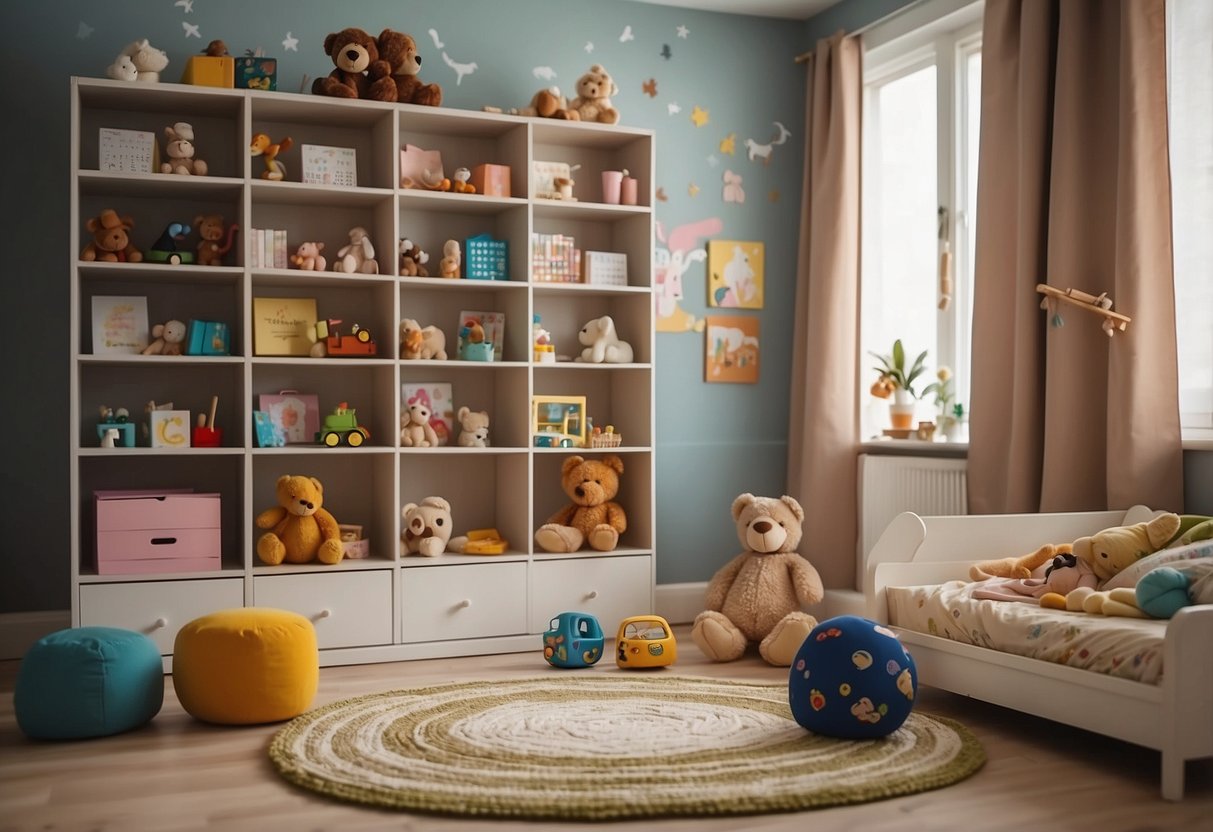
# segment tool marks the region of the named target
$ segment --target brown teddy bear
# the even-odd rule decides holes
[[[570,108],[566,97],[561,94],[559,87],[553,86],[537,91],[528,106],[520,109],[509,111],[513,114],[565,120],[581,120],[581,114],[576,110]]]
[[[87,219],[86,228],[93,236],[93,240],[86,245],[80,257],[85,261],[130,262],[136,263],[142,261],[144,255],[131,243],[128,232],[133,228],[133,219],[126,215],[119,215],[112,209],[104,209],[98,217]]]
[[[612,551],[617,544],[619,537],[627,528],[626,510],[613,500],[619,490],[619,477],[625,470],[621,458],[615,455],[608,455],[599,460],[587,460],[575,454],[564,461],[562,468],[562,488],[573,502],[554,514],[536,532],[535,541],[546,552],[565,553],[577,551],[586,542],[597,551]]]
[[[401,276],[411,276],[428,277],[428,271],[425,264],[429,263],[429,255],[410,239],[401,238],[398,246],[399,256],[399,272]]]
[[[234,223],[227,227],[225,240],[225,224],[223,216],[219,214],[198,215],[194,220],[200,239],[197,248],[197,264],[205,266],[221,266],[225,255],[231,250],[238,227]]]
[[[425,84],[418,77],[421,66],[421,58],[417,53],[416,43],[410,35],[384,28],[377,41],[380,57],[391,65],[391,77],[395,86],[395,101],[430,106],[440,106],[442,99],[442,89],[437,83]]]
[[[595,64],[578,80],[576,88],[578,94],[569,107],[580,115],[580,120],[610,124],[616,124],[619,120],[619,112],[613,108],[610,96],[618,94],[619,90],[609,73],[599,64]]]
[[[307,563],[317,559],[325,564],[337,564],[343,557],[339,525],[333,515],[323,508],[323,487],[319,480],[312,477],[285,475],[277,479],[276,490],[278,505],[259,514],[255,522],[259,528],[272,530],[261,536],[257,544],[258,557],[266,564],[277,565],[285,561],[291,563]]]
[[[329,75],[315,80],[312,87],[313,94],[337,97],[392,101],[396,101],[396,85],[391,76],[392,64],[381,58],[376,40],[363,30],[356,28],[347,28],[340,32],[328,34],[324,42],[324,49],[336,67]]]
[[[740,540],[747,549],[715,573],[707,588],[706,609],[695,620],[691,636],[700,649],[714,661],[731,661],[743,656],[748,642],[758,642],[760,655],[771,665],[789,666],[803,642],[818,621],[801,610],[802,605],[817,603],[823,598],[823,585],[815,568],[795,551],[802,535],[803,508],[789,495],[777,499],[744,493],[733,502],[732,513]]]

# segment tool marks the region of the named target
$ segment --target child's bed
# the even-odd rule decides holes
[[[1213,605],[1188,606],[1166,621],[1134,621],[1130,626],[1141,640],[1153,638],[1155,666],[1140,673],[1141,681],[1025,655],[1019,655],[930,633],[939,630],[920,619],[911,625],[907,609],[924,604],[927,591],[900,589],[968,580],[968,567],[975,561],[1031,552],[1044,543],[1064,543],[1109,527],[1137,523],[1157,514],[1141,505],[1127,511],[1055,514],[923,517],[907,512],[894,519],[874,547],[867,561],[866,602],[869,617],[894,628],[916,661],[920,682],[1151,748],[1162,753],[1162,796],[1169,800],[1182,800],[1185,761],[1213,755]],[[1056,612],[1014,602],[969,601],[973,604],[1013,604],[1017,622],[1029,628],[1035,615],[1048,627],[1048,615],[1073,616],[1084,628],[1125,627],[1125,620],[1070,612]]]

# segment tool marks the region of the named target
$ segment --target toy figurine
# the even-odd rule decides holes
[[[250,146],[250,155],[256,157],[261,156],[267,170],[262,172],[261,178],[268,180],[281,181],[286,177],[286,169],[282,162],[277,160],[277,156],[289,150],[294,145],[291,137],[287,136],[277,143],[272,142],[270,136],[264,133],[258,133],[253,136]]]
[[[165,129],[166,141],[165,154],[169,161],[161,162],[161,173],[183,175],[207,175],[208,167],[205,161],[195,158],[194,130],[191,124],[184,122],[178,122]]]
[[[444,256],[440,262],[440,273],[443,278],[459,278],[462,259],[460,246],[456,240],[450,239],[444,245],[443,252]]]
[[[178,248],[178,244],[184,241],[191,231],[191,226],[182,222],[171,222],[149,250],[146,258],[148,262],[157,262],[173,264],[189,264],[194,263],[194,253],[187,251],[183,251]]]
[[[428,277],[429,273],[425,266],[429,261],[429,254],[421,249],[417,244],[410,240],[402,238],[399,243],[399,275],[404,276],[411,276]]]
[[[333,266],[334,271],[346,273],[378,274],[379,270],[373,246],[365,229],[359,226],[352,228],[349,232],[350,243],[338,250]]]
[[[303,242],[299,246],[295,254],[290,257],[289,261],[291,265],[302,270],[309,270],[322,271],[326,269],[327,260],[321,253],[326,245],[322,242]]]
[[[200,238],[197,248],[199,264],[205,266],[222,266],[224,256],[232,249],[238,228],[234,223],[227,226],[225,231],[225,221],[221,214],[196,215],[195,222]]]
[[[453,181],[451,186],[451,190],[457,193],[465,193],[476,194],[476,187],[470,183],[471,173],[469,169],[465,167],[460,167],[455,172]]]
[[[129,411],[122,407],[115,409],[102,404],[99,408],[99,421],[97,425],[97,431],[100,442],[100,447],[106,448],[121,447],[135,447],[135,424],[129,420]]]

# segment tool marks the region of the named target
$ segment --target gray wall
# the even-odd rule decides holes
[[[669,334],[658,336],[659,582],[706,580],[738,547],[728,511],[739,491],[780,494],[785,480],[788,354],[802,163],[804,71],[791,60],[803,47],[803,25],[763,18],[705,13],[639,3],[536,0],[369,0],[359,3],[197,0],[190,14],[169,0],[110,3],[59,1],[5,3],[2,17],[10,39],[3,58],[8,77],[22,80],[4,86],[3,220],[11,250],[2,287],[10,349],[1,372],[11,414],[19,409],[2,467],[5,498],[0,516],[7,543],[0,553],[0,612],[69,607],[68,475],[69,263],[76,253],[64,251],[69,219],[69,76],[99,76],[127,42],[145,36],[171,56],[165,79],[178,79],[186,57],[221,37],[235,55],[258,45],[278,59],[281,89],[298,91],[302,75],[316,76],[332,69],[321,48],[325,34],[353,25],[375,34],[386,26],[414,34],[424,59],[422,78],[443,84],[447,107],[477,110],[486,104],[522,106],[547,82],[533,75],[534,67],[551,66],[566,91],[592,62],[602,62],[617,78],[623,123],[657,130],[658,184],[669,197],[656,210],[664,228],[716,217],[724,223],[719,238],[764,241],[766,248],[766,305],[760,316],[764,363],[759,385],[703,384],[703,334]],[[793,132],[767,165],[748,161],[741,143],[746,137],[769,141],[777,119]],[[687,273],[685,309],[699,317],[706,311],[705,267]],[[722,202],[722,172],[728,167],[741,174],[747,199],[742,205]],[[477,62],[479,68],[457,85],[455,72],[442,61],[442,50],[459,63]],[[689,118],[696,104],[709,112],[709,123],[698,129]],[[719,141],[735,132],[738,154],[721,154]],[[287,31],[299,40],[298,52],[283,51]],[[649,77],[658,81],[656,98],[641,92]],[[182,22],[198,26],[200,38],[188,38]],[[437,49],[427,32],[435,28],[445,49]],[[667,113],[671,101],[682,107],[677,115]],[[628,25],[634,39],[619,40]]]

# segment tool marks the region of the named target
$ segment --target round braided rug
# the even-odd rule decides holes
[[[985,761],[978,739],[957,722],[914,712],[895,733],[881,740],[837,740],[808,733],[793,720],[787,702],[787,686],[681,677],[613,673],[551,676],[510,681],[453,684],[385,692],[340,701],[302,715],[281,729],[270,744],[269,755],[282,776],[301,787],[352,802],[416,811],[503,818],[600,820],[674,816],[746,814],[789,811],[875,800],[948,786],[974,773]]]

